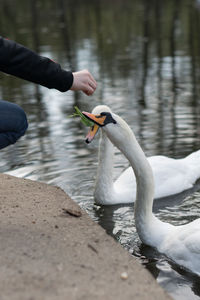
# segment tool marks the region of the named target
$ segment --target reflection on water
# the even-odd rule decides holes
[[[94,0],[61,0],[57,1],[47,0],[2,0],[0,15],[1,34],[28,46],[40,53],[61,63],[63,67],[75,70],[89,68],[98,82],[98,88],[94,96],[87,97],[80,93],[69,92],[64,94],[28,83],[18,79],[0,74],[0,98],[18,103],[26,110],[29,121],[29,131],[17,144],[0,151],[0,170],[16,176],[38,180],[60,186],[87,211],[102,226],[150,270],[160,284],[176,299],[196,299],[200,297],[200,278],[178,267],[151,248],[141,245],[135,229],[132,206],[112,207],[97,207],[93,205],[93,187],[97,166],[98,138],[89,146],[84,143],[86,130],[78,120],[69,118],[75,105],[89,112],[95,105],[105,103],[129,122],[147,156],[161,154],[179,158],[199,149],[200,133],[199,103],[200,55],[200,41],[199,37],[200,11],[199,1],[183,0],[154,1],[124,0]],[[154,208],[156,215],[165,221],[175,224],[182,224],[199,217],[200,207],[200,189],[198,184],[194,190],[175,197],[155,202]],[[115,163],[115,177],[128,165],[124,157],[117,151]]]

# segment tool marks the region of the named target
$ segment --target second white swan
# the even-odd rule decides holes
[[[97,174],[95,186],[94,197],[96,203],[102,205],[110,205],[130,203],[135,202],[136,192],[136,184],[135,175],[131,167],[127,168],[117,179],[116,181],[113,181],[113,171],[114,147],[107,136],[105,131],[101,130],[101,137],[99,145],[99,158]],[[193,187],[194,184],[200,176],[200,150],[192,153],[186,157],[181,159],[175,159],[164,156],[153,156],[147,158],[152,170],[155,183],[155,191],[154,198],[156,199],[177,194]],[[90,142],[92,138],[97,131],[99,126],[97,123],[87,137],[87,141]],[[106,111],[111,112],[111,110],[106,106]],[[93,114],[98,109],[94,108]],[[122,139],[121,143],[123,143]]]

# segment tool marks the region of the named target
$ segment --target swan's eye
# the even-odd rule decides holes
[[[104,122],[104,126],[110,123],[116,124],[117,123],[113,118],[111,114],[112,113],[107,112],[104,112],[100,113],[100,116],[105,116],[106,117]]]

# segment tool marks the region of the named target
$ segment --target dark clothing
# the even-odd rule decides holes
[[[50,89],[54,88],[62,92],[66,92],[71,88],[73,81],[73,73],[63,70],[60,65],[45,57],[40,56],[33,51],[21,45],[9,40],[5,39],[0,36],[0,71],[44,86]],[[15,104],[0,100],[0,149],[16,142],[25,132],[28,126],[26,115],[22,108]]]
[[[33,51],[25,47],[10,40],[5,39],[0,36],[0,71],[16,76],[34,83],[39,84],[51,89],[52,88],[56,89],[62,92],[64,92],[70,89],[72,85],[73,81],[73,76],[72,72],[66,71],[62,69],[60,65],[54,62],[48,58],[40,56]]]
[[[14,144],[25,132],[28,126],[26,115],[22,108],[21,109],[18,105],[5,101],[1,101],[0,99],[0,149],[1,149],[11,144]]]
[[[40,56],[33,51],[13,41],[5,39],[0,36],[0,71],[7,73],[46,87],[51,89],[52,88],[56,89],[62,92],[68,91],[71,87],[73,82],[73,73],[63,70],[60,65],[45,57]],[[22,108],[15,104],[4,101],[0,101],[0,149],[16,142],[25,132],[28,126],[26,115]]]

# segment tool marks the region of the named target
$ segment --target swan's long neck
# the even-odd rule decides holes
[[[114,197],[113,186],[113,167],[114,151],[114,147],[106,135],[105,132],[101,131],[101,135],[99,147],[98,167],[94,193],[95,199],[97,203],[101,204],[105,204],[113,203],[114,200],[110,197]],[[97,201],[98,198],[98,202]]]
[[[137,192],[134,213],[135,211],[135,224],[139,235],[141,240],[146,244],[153,246],[157,246],[161,241],[164,237],[166,230],[166,223],[162,222],[153,215],[152,210],[154,194],[154,183],[152,171],[148,161],[145,156],[132,131],[127,127],[126,135],[123,135],[123,141],[113,139],[111,134],[109,137],[111,140],[121,151],[129,161],[134,171],[136,178],[137,188]]]
[[[140,238],[144,243],[148,244],[150,243],[149,238],[152,235],[151,230],[152,225],[154,222],[155,218],[152,213],[152,209],[154,193],[154,183],[152,171],[150,166],[145,156],[134,135],[132,133],[132,138],[130,139],[129,144],[126,148],[127,150],[125,155],[129,161],[134,171],[136,177],[137,191],[134,211],[135,219],[135,224]]]

